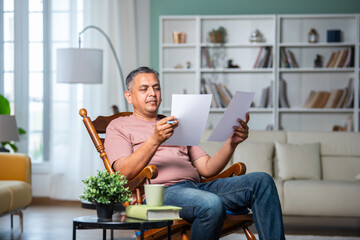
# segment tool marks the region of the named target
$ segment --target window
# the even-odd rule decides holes
[[[62,102],[71,100],[63,96],[72,90],[64,85],[61,90],[54,89],[55,83],[55,53],[57,48],[70,46],[76,39],[71,39],[77,36],[78,28],[82,28],[82,0],[75,1],[69,0],[54,0],[50,1],[38,0],[0,0],[0,17],[1,21],[0,32],[0,93],[10,100],[12,112],[16,117],[18,127],[24,128],[28,133],[20,137],[20,141],[16,143],[20,152],[29,154],[34,164],[49,161],[50,157],[50,140],[51,108]]]

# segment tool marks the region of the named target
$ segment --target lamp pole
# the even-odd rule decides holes
[[[125,91],[125,86],[122,69],[120,63],[119,59],[116,53],[112,43],[109,37],[103,30],[98,27],[93,25],[90,25],[86,27],[79,33],[79,48],[81,48],[81,35],[86,31],[89,29],[94,29],[100,32],[105,38],[110,46],[111,49],[113,54],[116,61],[117,66],[120,74],[121,82],[123,91]],[[125,108],[127,112],[128,110],[128,106],[125,101]]]

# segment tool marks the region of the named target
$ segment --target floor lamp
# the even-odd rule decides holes
[[[100,32],[105,38],[110,46],[112,52],[116,61],[116,64],[120,74],[121,84],[123,91],[125,91],[125,84],[122,70],[119,59],[116,53],[112,43],[109,37],[103,30],[95,26],[91,25],[84,28],[79,34],[79,48],[69,48],[57,49],[57,83],[102,83],[102,79],[103,51],[99,49],[81,48],[81,35],[89,29],[94,29]],[[125,111],[128,111],[128,106],[125,101]]]
[[[11,141],[19,141],[19,136],[15,116],[9,115],[0,115],[0,143],[12,144],[11,143]],[[0,144],[0,152],[10,152],[9,150],[2,146],[4,144]]]

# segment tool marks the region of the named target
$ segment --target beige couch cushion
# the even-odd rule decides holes
[[[356,181],[356,175],[360,173],[360,157],[335,156],[323,156],[322,159],[322,175],[324,180],[329,180],[350,181]]]
[[[320,167],[320,143],[294,144],[290,144],[275,142],[276,153],[278,162],[277,163],[278,173],[278,177],[283,180],[294,179],[320,179],[321,170]]]
[[[316,216],[335,216],[360,217],[360,182],[331,181],[321,180],[323,181],[315,180],[294,180],[292,181],[285,181],[283,186],[284,202],[283,211],[284,209],[284,214]]]
[[[320,142],[321,144],[321,156],[353,156],[360,157],[360,134],[352,132],[293,132],[289,131],[287,134],[288,143],[294,143],[301,144],[299,143]]]
[[[244,142],[239,144],[233,155],[233,162],[241,162],[246,163],[247,173],[254,172],[265,172],[273,176],[273,162],[272,162],[274,151],[274,147],[273,143],[248,142]]]
[[[252,131],[250,128],[249,135],[249,136],[246,142],[269,142],[273,143],[276,141],[284,143],[287,141],[287,137],[286,132],[282,131]]]

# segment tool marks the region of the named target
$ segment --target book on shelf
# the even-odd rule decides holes
[[[350,78],[347,86],[348,92],[347,96],[346,97],[345,102],[343,107],[346,108],[352,108],[354,105],[354,78]]]
[[[253,68],[271,68],[272,66],[272,57],[273,59],[272,52],[272,47],[260,47],[259,52],[255,61]]]
[[[352,55],[353,55],[352,51],[353,51],[351,47],[348,47],[350,48],[338,50],[337,52],[332,52],[330,57],[326,65],[326,68],[344,68],[353,66],[352,59],[353,59]]]
[[[267,108],[272,108],[273,106],[273,82],[271,79],[269,88],[268,93],[268,97],[266,105]]]
[[[327,101],[324,107],[327,108],[337,108],[337,107],[340,102],[341,97],[342,99],[343,93],[346,91],[343,89],[334,89],[330,92],[330,96],[329,96]]]
[[[180,216],[179,212],[181,209],[181,207],[172,206],[166,205],[159,206],[137,205],[131,205],[125,208],[127,217],[135,218],[139,219],[148,220],[176,220],[181,219]]]
[[[203,63],[203,67],[212,68],[214,68],[213,62],[210,56],[210,54],[208,48],[203,48],[201,49],[202,53],[202,60],[204,64]]]
[[[212,95],[211,107],[213,108],[217,108],[221,106],[218,106],[216,101],[215,98],[215,97],[212,90],[209,82],[204,79],[201,79],[201,94],[212,94],[213,96]]]
[[[290,105],[288,100],[287,91],[287,84],[285,80],[281,79],[280,78],[279,85],[279,104],[280,108],[290,108]]]
[[[286,48],[281,48],[280,51],[280,53],[281,67],[286,68],[298,68],[299,66],[296,60],[294,53],[290,50]]]
[[[314,97],[314,98],[310,105],[310,108],[324,108],[327,102],[330,95],[330,92],[326,91],[318,91]]]
[[[343,66],[344,68],[349,67],[353,67],[354,65],[354,50],[351,46],[349,49],[348,47],[348,53],[345,61]]]
[[[348,88],[344,88],[341,96],[335,108],[342,108],[344,107],[346,98],[348,94],[349,90]]]
[[[316,93],[316,91],[311,90],[303,106],[303,108],[310,108],[311,104],[315,97]]]
[[[330,57],[326,65],[326,68],[329,68],[334,59],[334,58],[336,54],[335,52],[332,52]]]
[[[305,108],[349,108],[353,107],[353,99],[354,95],[353,82],[353,78],[350,78],[348,84],[345,88],[339,89],[334,89],[329,92],[330,91],[317,91],[311,90],[303,106]]]
[[[253,68],[257,68],[259,62],[262,54],[263,54],[263,49],[265,48],[261,47],[260,47],[257,57],[253,66]]]
[[[211,105],[212,108],[226,108],[230,102],[232,98],[232,94],[231,93],[225,84],[221,83],[214,83],[210,81],[203,79],[201,81],[200,93],[203,94],[211,94],[213,95]]]
[[[211,82],[210,85],[213,96],[215,99],[217,106],[220,108],[225,107],[222,104],[219,93],[218,92],[216,86],[216,84]]]
[[[260,101],[258,107],[261,108],[265,108],[267,105],[267,103],[269,96],[270,87],[269,86],[264,88],[263,87],[261,94]]]

